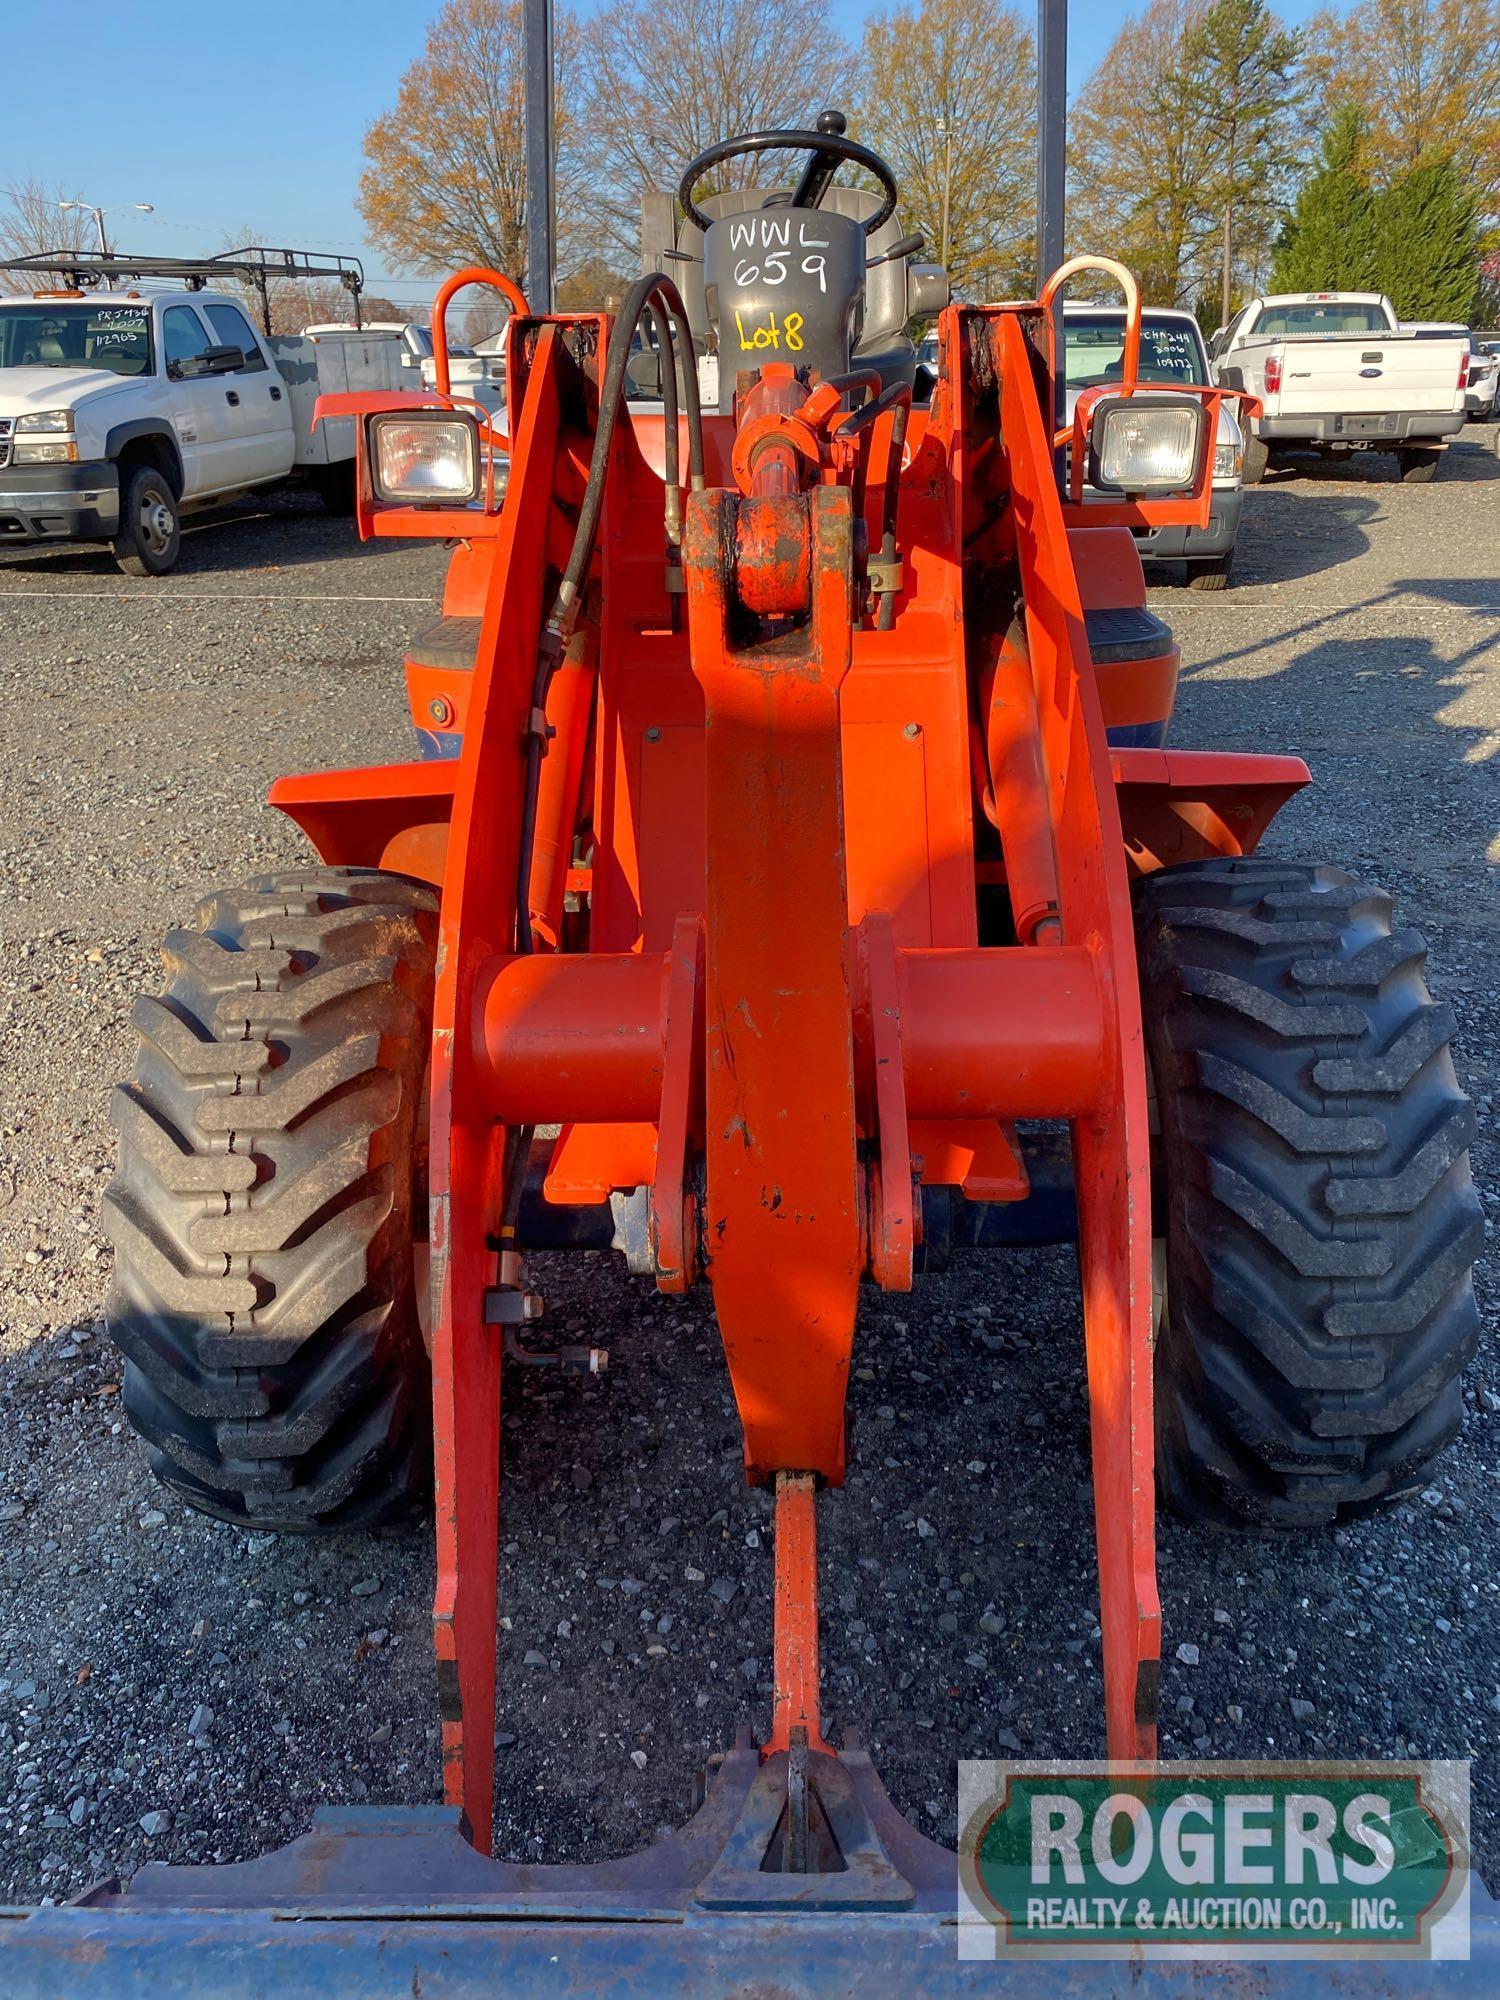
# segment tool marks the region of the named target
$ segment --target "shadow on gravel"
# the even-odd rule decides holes
[[[1289,582],[1325,573],[1364,555],[1371,545],[1368,530],[1387,516],[1385,501],[1353,493],[1311,495],[1294,489],[1281,491],[1261,487],[1249,489],[1236,546],[1234,582],[1240,586]]]
[[[315,496],[295,489],[287,493],[246,500],[184,521],[181,554],[177,567],[163,583],[165,591],[193,577],[226,574],[252,577],[261,569],[277,570],[356,557],[410,556],[431,551],[431,539],[407,542],[385,539],[360,542],[353,518],[328,516]],[[8,577],[79,576],[93,574],[118,580],[121,576],[111,552],[102,545],[61,545],[55,550],[35,551],[18,560],[0,563],[0,584]]]
[[[1183,683],[1210,676],[1220,703],[1238,693],[1259,712],[1264,706],[1265,677],[1251,676],[1237,681],[1222,670],[1260,657],[1274,647],[1306,642],[1273,677],[1283,684],[1294,682],[1310,714],[1334,715],[1339,697],[1378,677],[1381,736],[1419,738],[1434,725],[1466,734],[1468,747],[1460,753],[1467,764],[1486,762],[1496,754],[1495,732],[1465,725],[1444,712],[1467,691],[1466,671],[1500,646],[1500,578],[1398,579],[1372,598],[1314,614],[1278,632],[1263,634],[1194,662],[1183,670]],[[1469,614],[1473,624],[1463,643],[1439,650],[1429,635],[1401,629],[1400,613],[1414,598]],[[1345,639],[1336,629],[1352,613],[1365,625],[1372,615],[1389,619],[1389,629],[1373,640],[1366,631]]]

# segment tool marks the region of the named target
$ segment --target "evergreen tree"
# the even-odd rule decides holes
[[[1295,162],[1298,142],[1292,117],[1299,96],[1294,74],[1300,51],[1299,35],[1287,31],[1263,0],[1211,0],[1186,41],[1188,89],[1208,133],[1211,164],[1206,204],[1220,225],[1221,322],[1229,320],[1237,250],[1250,251],[1253,264],[1268,246]]]
[[[1277,246],[1272,282],[1276,292],[1377,289],[1378,252],[1376,226],[1377,199],[1364,170],[1367,131],[1362,112],[1351,103],[1339,107],[1323,137],[1318,170],[1303,186]]]
[[[1397,177],[1377,198],[1377,275],[1375,288],[1386,292],[1401,320],[1448,320],[1469,324],[1481,298],[1481,248],[1476,202],[1451,156],[1439,156],[1417,165]]]

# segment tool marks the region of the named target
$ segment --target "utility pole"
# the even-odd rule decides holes
[[[1063,262],[1065,251],[1067,60],[1067,0],[1038,0],[1037,52],[1038,56],[1037,201],[1037,291]],[[1052,308],[1051,349],[1053,357],[1054,424],[1061,427],[1066,407],[1062,301],[1059,296]]]
[[[1037,290],[1063,261],[1065,248],[1067,57],[1067,0],[1038,0]]]
[[[550,313],[555,305],[554,21],[552,0],[523,0],[527,257],[524,289],[533,312]]]
[[[949,265],[952,169],[952,137],[950,120],[945,115],[937,121],[937,135],[942,141],[944,150],[941,204],[941,217],[939,263],[946,269]]]

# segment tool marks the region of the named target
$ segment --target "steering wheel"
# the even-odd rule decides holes
[[[700,153],[688,166],[679,189],[679,199],[686,217],[705,233],[713,221],[698,208],[692,196],[697,182],[713,168],[736,156],[784,149],[805,150],[812,156],[792,197],[792,207],[815,207],[840,164],[850,162],[865,168],[880,184],[884,197],[878,210],[862,224],[866,235],[872,235],[893,216],[899,196],[892,168],[873,150],[845,137],[843,115],[825,111],[818,119],[819,130],[790,129],[755,132],[722,141]]]

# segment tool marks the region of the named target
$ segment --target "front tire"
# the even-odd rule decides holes
[[[1157,1466],[1163,1498],[1177,1513],[1221,1526],[1262,1529],[1318,1527],[1359,1515],[1420,1489],[1461,1421],[1459,1373],[1476,1348],[1478,1321],[1470,1271],[1484,1234],[1466,1154],[1476,1123],[1449,1056],[1452,1012],[1429,996],[1422,974],[1425,944],[1413,930],[1392,931],[1389,898],[1336,869],[1252,858],[1168,867],[1140,883],[1137,900],[1144,1015],[1159,1121],[1158,1226],[1166,1236],[1166,1300],[1156,1350]]]
[[[105,1203],[117,1261],[106,1313],[111,1336],[125,1358],[124,1405],[160,1479],[196,1510],[249,1525],[302,1530],[374,1525],[404,1513],[425,1482],[430,1440],[430,1380],[416,1297],[413,1233],[421,1223],[417,1136],[431,1021],[437,897],[425,884],[372,871],[320,867],[260,878],[200,904],[194,928],[171,932],[163,950],[172,981],[164,997],[139,1000],[132,1017],[141,1038],[134,1080],[114,1093],[120,1163]]]
[[[153,466],[138,466],[128,472],[122,483],[119,530],[112,544],[117,564],[124,574],[146,578],[160,577],[175,568],[181,549],[181,525],[177,499],[166,476]]]
[[[1228,588],[1233,566],[1233,551],[1221,556],[1189,562],[1187,580],[1190,588],[1202,592],[1219,592]]]

